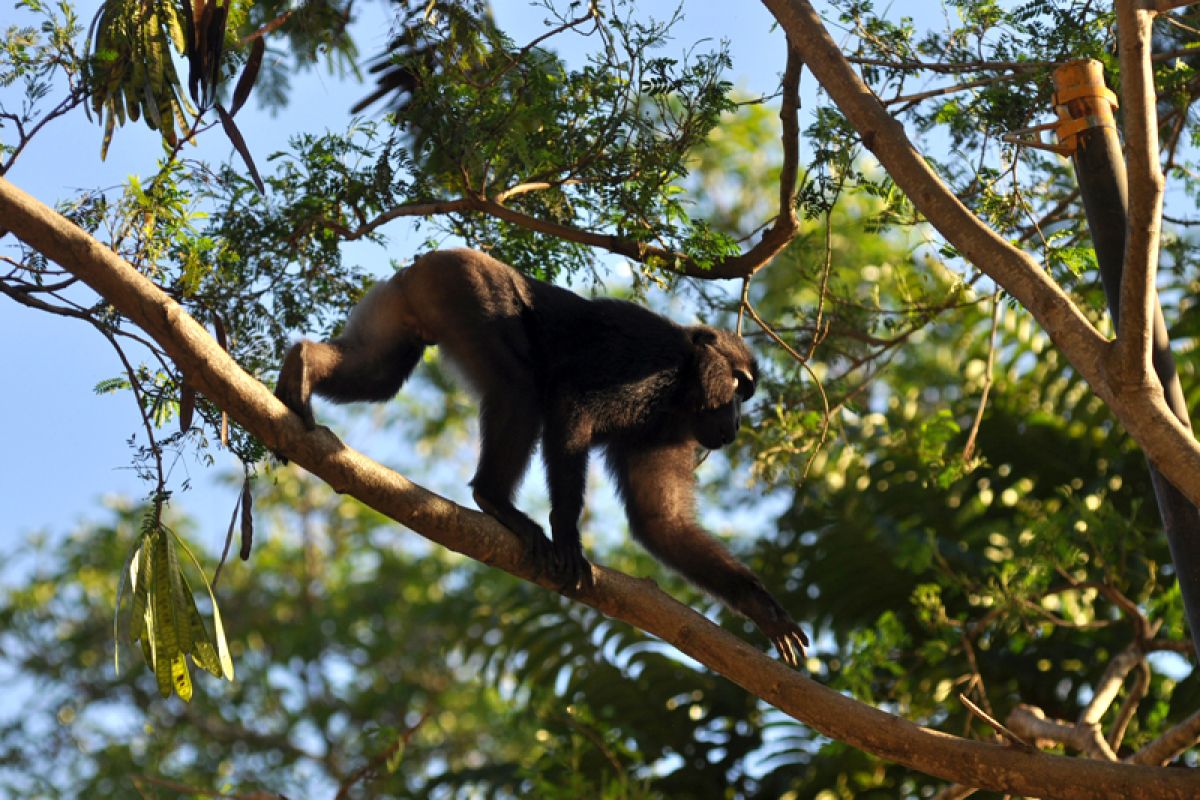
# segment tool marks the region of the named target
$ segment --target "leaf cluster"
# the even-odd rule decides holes
[[[234,674],[220,614],[212,588],[198,559],[175,532],[161,523],[158,510],[148,512],[142,526],[141,537],[131,550],[128,566],[121,580],[116,606],[116,620],[121,616],[120,601],[128,575],[131,599],[129,640],[139,642],[146,663],[155,676],[160,694],[166,698],[173,691],[185,702],[191,700],[193,688],[187,659],[215,676],[233,680]],[[209,594],[212,605],[215,636],[209,632],[197,607],[190,584],[182,568],[178,553],[181,548],[187,555]],[[114,652],[114,669],[119,672],[119,635]]]

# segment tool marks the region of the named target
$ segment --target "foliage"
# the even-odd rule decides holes
[[[90,59],[72,8],[24,1],[43,25],[9,28],[0,55],[0,124],[17,135],[0,146],[5,171],[37,132],[88,99],[110,133],[122,114],[154,123],[170,146],[160,162],[118,187],[78,193],[60,207],[206,323],[246,371],[270,381],[292,334],[332,335],[371,280],[428,246],[464,240],[542,278],[608,280],[678,313],[741,326],[762,360],[763,380],[738,452],[703,467],[717,530],[747,534],[739,545],[760,576],[816,634],[809,672],[831,686],[930,726],[983,739],[995,736],[963,700],[1000,719],[1024,704],[1060,720],[1079,720],[1120,653],[1135,652],[1137,665],[1100,722],[1121,757],[1135,752],[1193,713],[1199,696],[1182,641],[1182,609],[1141,456],[1032,320],[938,238],[864,150],[860,134],[822,98],[803,98],[803,160],[790,164],[774,101],[732,91],[730,49],[721,42],[668,50],[681,15],[655,22],[630,3],[545,5],[546,27],[519,42],[477,3],[396,3],[397,29],[374,69],[388,118],[296,134],[253,175],[184,146],[204,125],[168,122],[188,109],[169,48],[198,55],[176,19],[186,7],[109,1],[101,11]],[[357,505],[267,463],[263,446],[195,392],[169,356],[38,252],[15,248],[5,258],[0,290],[17,303],[89,322],[114,346],[120,372],[96,391],[129,391],[143,419],[133,454],[157,501],[169,494],[172,457],[228,446],[255,482],[259,518],[270,520],[247,569],[229,567],[213,592],[225,610],[236,683],[202,680],[191,704],[158,699],[163,674],[186,696],[187,659],[231,677],[172,551],[192,534],[183,520],[123,507],[110,524],[40,544],[26,580],[0,601],[0,647],[19,679],[39,688],[27,713],[0,726],[0,792],[45,797],[150,794],[166,780],[205,791],[371,796],[713,797],[867,797],[932,796],[937,782],[820,737],[638,633],[558,597],[416,542]],[[973,212],[1038,259],[1101,328],[1104,305],[1073,176],[1065,160],[1003,138],[1050,115],[1049,70],[1067,58],[1097,57],[1117,84],[1111,5],[1051,0],[949,3],[940,26],[859,0],[828,3],[848,54],[879,97],[925,143],[934,167]],[[228,95],[234,77],[258,74],[254,97],[286,114],[290,73],[319,63],[353,72],[352,3],[228,4],[196,115]],[[1155,66],[1170,205],[1194,206],[1197,10],[1160,15]],[[1200,401],[1196,260],[1189,212],[1168,212],[1161,292],[1190,406]],[[436,362],[397,405],[430,481],[460,461],[464,395],[449,393]],[[726,265],[794,211],[790,245],[733,291],[677,278]],[[132,616],[122,618],[153,668],[115,676],[108,666],[116,586],[129,575]],[[655,577],[747,638],[757,634],[630,549],[596,546],[608,565]],[[426,237],[397,248],[389,239],[399,218],[417,221]],[[594,510],[587,523],[607,542],[621,526]],[[595,255],[606,250],[629,260],[631,280]],[[251,69],[255,41],[274,55]],[[251,90],[233,88],[233,111]]]
[[[704,796],[712,785],[753,786],[741,763],[762,745],[761,710],[743,691],[681,662],[642,634],[485,567],[429,548],[391,523],[289,470],[261,495],[257,507],[272,529],[257,545],[252,570],[229,565],[217,587],[225,607],[237,609],[230,649],[239,666],[236,683],[207,682],[190,703],[157,701],[158,684],[148,672],[114,674],[108,657],[114,573],[122,567],[125,550],[141,536],[143,509],[115,508],[111,525],[83,528],[61,543],[43,540],[30,556],[39,574],[0,601],[4,648],[26,678],[45,687],[22,715],[0,726],[0,788],[17,796],[123,795],[140,776],[243,792],[258,786],[297,796],[319,796],[342,784],[365,796],[420,796],[477,791],[569,797]],[[402,738],[405,742],[398,764],[387,770],[375,758]],[[51,733],[36,745],[26,737],[45,725]],[[634,555],[614,553],[611,564],[632,566]],[[369,763],[376,767],[360,784],[351,777]],[[23,768],[35,759],[44,765],[34,773]],[[89,698],[108,698],[104,708],[93,707]],[[636,556],[637,568],[650,568],[645,556]]]

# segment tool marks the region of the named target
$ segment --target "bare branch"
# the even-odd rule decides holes
[[[997,76],[984,79],[979,79],[962,83],[953,84],[906,95],[898,95],[883,101],[885,106],[901,104],[913,104],[924,100],[990,85],[1007,80],[1011,80],[1013,76]]]
[[[1109,663],[1104,673],[1094,688],[1092,699],[1079,715],[1077,725],[1097,729],[1101,720],[1116,698],[1128,674],[1141,662],[1145,655],[1136,641],[1113,658]]]
[[[1198,0],[1156,0],[1148,5],[1152,5],[1154,13],[1162,13],[1174,9],[1188,6],[1196,4]]]
[[[1021,737],[1000,722],[973,702],[964,693],[959,693],[958,698],[970,714],[981,720],[990,727],[1006,741],[1010,744],[1025,750],[1033,750],[1032,746]]]
[[[1200,710],[1192,714],[1136,753],[1130,760],[1130,763],[1150,765],[1163,765],[1167,764],[1188,749],[1200,742]]]
[[[1159,252],[1164,180],[1159,163],[1156,97],[1150,58],[1153,12],[1144,10],[1136,0],[1120,0],[1116,3],[1129,197],[1118,329],[1115,350],[1115,381],[1137,385],[1152,381],[1151,356],[1154,304],[1157,296],[1155,279]]]
[[[1128,727],[1141,701],[1148,691],[1152,676],[1150,666],[1146,660],[1142,659],[1138,664],[1134,685],[1129,690],[1120,708],[1116,719],[1108,735],[1108,742],[1113,749],[1117,750],[1123,740]]]
[[[1011,71],[1016,73],[1029,72],[1056,66],[1058,62],[1023,61],[925,62],[909,59],[895,61],[882,58],[875,58],[860,56],[847,56],[846,61],[852,64],[910,71],[925,71],[944,74],[956,74],[987,71]]]
[[[1009,714],[1006,721],[1008,726],[1018,733],[1023,739],[1031,739],[1040,748],[1069,741],[1074,737],[1074,725],[1066,721],[1047,718],[1041,709],[1031,705],[1019,704]]]

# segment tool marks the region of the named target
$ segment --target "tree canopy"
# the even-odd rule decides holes
[[[535,4],[537,21],[473,0],[386,3],[392,24],[383,50],[356,25],[363,5],[315,0],[298,4],[108,0],[88,10],[24,0],[0,50],[0,175],[18,176],[41,136],[69,127],[85,145],[59,156],[83,162],[148,128],[162,147],[131,166],[121,186],[62,189],[38,198],[0,177],[0,294],[32,311],[84,322],[113,348],[100,393],[127,396],[137,428],[94,433],[129,440],[147,492],[119,502],[72,531],[38,532],[14,557],[0,598],[0,664],[30,693],[22,708],[0,706],[0,788],[17,796],[963,797],[976,791],[1059,797],[1195,797],[1200,689],[1188,624],[1200,453],[1186,412],[1198,402],[1194,226],[1200,14],[1186,3],[967,2],[886,8],[862,1],[763,0],[767,15],[747,26],[735,13],[700,4]],[[327,430],[309,432],[269,394],[284,350],[294,336],[333,334],[371,282],[429,248],[460,243],[483,249],[532,276],[738,329],[762,365],[761,390],[735,447],[699,465],[705,515],[814,637],[801,674],[758,651],[766,645],[745,623],[623,543],[624,521],[596,490],[584,521],[598,569],[595,589],[563,596],[522,564],[520,547],[499,524],[410,482],[463,497],[472,404],[434,357],[417,383],[372,418],[321,410],[368,454],[399,464],[399,473],[358,453]],[[1097,64],[1114,100],[1129,172],[1115,285],[1080,170],[1079,133],[1107,127],[1055,88],[1056,69],[1087,58]],[[340,73],[354,86],[353,115],[305,129],[302,75]],[[193,509],[175,466],[182,457],[222,471],[228,507]],[[779,72],[747,75],[735,57],[739,36],[778,54]],[[729,39],[687,37],[694,19],[728,14]],[[264,153],[254,142],[270,124],[289,131],[286,146]],[[1156,366],[1173,354],[1182,409]]]

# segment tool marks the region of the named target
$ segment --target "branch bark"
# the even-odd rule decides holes
[[[1135,384],[1112,380],[1109,369],[1112,347],[1033,258],[1005,241],[964,206],[917,151],[899,122],[891,117],[875,95],[849,65],[808,0],[763,0],[789,39],[805,56],[804,62],[899,187],[940,234],[966,258],[1024,306],[1162,472],[1191,502],[1200,504],[1200,448],[1188,427],[1170,411],[1157,381]]]
[[[1128,207],[1118,329],[1115,350],[1113,380],[1140,386],[1152,380],[1151,360],[1152,330],[1151,325],[1157,300],[1156,275],[1159,251],[1164,179],[1159,164],[1156,95],[1150,58],[1153,14],[1133,0],[1116,2],[1128,186]]]
[[[191,316],[139,272],[71,222],[0,177],[0,213],[8,229],[33,248],[78,276],[156,340],[187,373],[192,384],[273,450],[282,452],[342,493],[346,493],[439,544],[530,581],[518,540],[491,518],[456,505],[424,489],[349,448],[324,427],[310,433],[263,385],[242,370]],[[781,710],[826,735],[895,762],[962,784],[1046,798],[1192,798],[1200,796],[1200,776],[1192,771],[1067,759],[943,734],[854,701],[782,665],[658,590],[653,583],[597,566],[594,589],[574,597],[602,612],[652,633]]]

